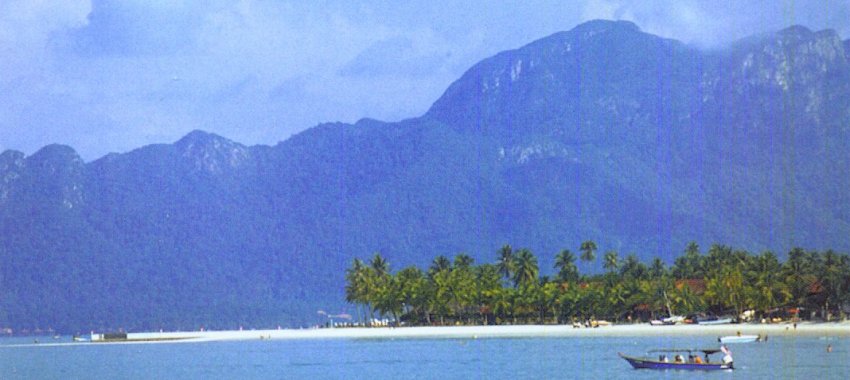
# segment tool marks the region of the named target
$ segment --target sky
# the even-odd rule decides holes
[[[172,143],[196,128],[212,132],[247,145],[272,145],[321,122],[353,122],[366,117],[392,122],[422,115],[453,81],[478,61],[593,19],[632,20],[644,31],[704,48],[717,48],[748,35],[775,31],[797,23],[813,30],[834,29],[844,39],[850,38],[850,0],[773,0],[767,1],[687,0],[459,1],[449,0],[369,1],[329,0],[307,1],[213,0],[0,0],[0,152],[13,148],[29,155],[48,144],[58,143],[72,146],[88,162],[111,152],[124,152],[153,143]]]

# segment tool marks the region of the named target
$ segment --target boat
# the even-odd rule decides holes
[[[650,325],[656,326],[667,325],[673,325],[682,323],[684,320],[684,316],[674,316],[676,315],[660,319],[654,319],[650,321]]]
[[[617,355],[626,360],[634,369],[683,370],[730,370],[734,369],[731,353],[724,346],[719,349],[658,349],[648,351],[646,357],[638,357],[626,355],[621,352]],[[722,351],[725,355],[722,361],[710,361],[710,355],[718,353]],[[698,356],[701,352],[705,357]]]
[[[698,319],[697,318],[696,323],[700,325],[712,325],[729,324],[733,323],[733,319],[729,317],[718,318],[716,317],[710,317],[706,319]]]
[[[684,319],[686,319],[682,316],[674,315],[671,316],[666,318],[664,318],[661,320],[663,324],[668,325],[673,325],[683,323]]]
[[[733,318],[728,316],[720,317],[713,315],[706,315],[702,313],[697,314],[692,314],[686,317],[684,321],[686,323],[692,324],[707,325],[711,325],[730,324],[734,322]]]
[[[669,316],[660,320],[655,320],[651,321],[651,325],[672,325],[684,323],[685,317],[679,315],[675,315],[672,311],[671,305],[665,289],[663,294],[665,301],[665,305]]]
[[[745,335],[737,334],[739,335],[722,336],[718,338],[718,342],[723,343],[745,343],[756,342],[761,341],[761,335]]]

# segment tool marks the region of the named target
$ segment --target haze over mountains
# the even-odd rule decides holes
[[[0,153],[0,327],[60,329],[66,331],[111,328],[145,329],[265,327],[323,322],[316,310],[344,311],[344,272],[354,257],[366,258],[380,250],[396,270],[408,265],[426,266],[434,256],[466,252],[480,262],[493,262],[499,245],[531,248],[547,274],[556,253],[565,247],[576,251],[583,240],[593,239],[601,249],[636,254],[645,261],[658,256],[670,261],[691,241],[725,244],[755,252],[770,249],[782,255],[793,246],[850,251],[850,43],[829,30],[814,32],[799,26],[742,40],[722,50],[708,52],[642,32],[630,22],[592,21],[481,61],[450,86],[425,115],[393,124],[365,119],[355,124],[321,124],[274,146],[247,146],[198,130],[172,144],[154,145],[84,163],[70,146],[50,145],[28,157],[14,150]]]

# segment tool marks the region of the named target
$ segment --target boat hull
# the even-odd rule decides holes
[[[665,362],[634,357],[632,357],[619,353],[620,357],[626,360],[633,368],[638,369],[674,370],[700,370],[704,371],[717,370],[730,370],[734,368],[731,364],[715,363],[687,363]]]
[[[699,320],[698,319],[697,324],[702,325],[715,325],[730,324],[734,321],[730,318],[719,318],[721,319],[705,320]]]
[[[742,335],[740,336],[723,336],[718,339],[720,343],[745,343],[756,342],[760,340],[760,336],[756,335]]]

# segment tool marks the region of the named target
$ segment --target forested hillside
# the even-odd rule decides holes
[[[247,146],[199,130],[172,144],[154,145],[84,163],[70,146],[51,145],[29,156],[11,150],[0,154],[0,327],[73,331],[95,329],[169,329],[297,326],[323,322],[317,310],[353,312],[344,299],[344,273],[353,259],[379,252],[398,266],[426,266],[436,256],[464,253],[485,264],[505,242],[535,251],[543,274],[551,274],[557,253],[591,238],[603,249],[629,254],[646,263],[656,256],[669,263],[693,240],[705,246],[718,242],[753,252],[773,250],[781,260],[791,248],[850,251],[850,67],[848,43],[831,30],[814,32],[798,25],[773,34],[751,37],[716,51],[706,51],[645,33],[629,22],[593,21],[480,61],[449,87],[425,115],[394,123],[365,119],[353,124],[321,124],[273,146]],[[585,272],[604,272],[599,261],[580,265]]]

